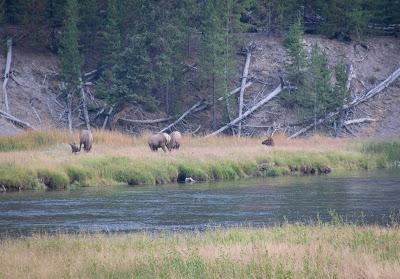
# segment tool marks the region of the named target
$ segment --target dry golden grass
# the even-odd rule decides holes
[[[400,228],[360,227],[345,225],[300,226],[289,225],[281,227],[262,229],[250,229],[242,228],[212,231],[204,233],[154,234],[139,233],[123,235],[64,235],[48,236],[38,235],[24,239],[3,239],[0,243],[0,257],[2,261],[0,268],[0,278],[128,278],[347,278],[397,278],[400,273]]]
[[[275,135],[275,147],[267,147],[261,144],[262,138],[240,138],[224,136],[205,138],[198,138],[184,135],[181,149],[166,153],[161,150],[157,152],[151,152],[147,144],[148,133],[138,137],[134,137],[120,133],[104,131],[94,131],[94,146],[90,153],[81,152],[77,155],[72,155],[68,143],[78,138],[78,134],[70,135],[65,131],[41,131],[18,135],[12,140],[0,138],[0,145],[5,142],[17,142],[25,144],[26,150],[0,152],[0,163],[4,170],[0,172],[0,182],[4,185],[10,185],[15,188],[28,188],[25,184],[34,185],[42,183],[42,179],[37,180],[36,175],[40,171],[42,176],[49,177],[54,180],[54,184],[63,186],[72,183],[81,185],[127,183],[131,184],[152,184],[176,181],[177,177],[184,176],[190,176],[197,180],[235,179],[242,177],[260,175],[276,175],[289,174],[289,165],[303,166],[329,166],[333,168],[353,169],[382,167],[386,166],[387,162],[380,153],[372,154],[363,153],[360,148],[346,139],[334,139],[320,136],[316,136],[306,139],[289,140],[281,135]],[[258,172],[258,166],[264,163],[268,165],[268,172]],[[19,178],[25,176],[25,181]],[[7,178],[2,179],[2,175]]]

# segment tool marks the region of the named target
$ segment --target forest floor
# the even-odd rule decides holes
[[[261,145],[262,138],[213,137],[204,138],[185,136],[180,150],[151,152],[147,144],[148,134],[136,137],[114,132],[94,131],[94,146],[90,153],[82,152],[76,156],[72,154],[69,142],[77,142],[78,134],[72,136],[66,131],[56,130],[34,131],[12,136],[0,136],[0,183],[2,190],[47,189],[57,189],[78,186],[127,184],[131,185],[144,184],[158,184],[184,181],[189,177],[196,181],[231,180],[255,176],[308,175],[322,173],[329,169],[335,171],[341,169],[371,169],[398,166],[400,161],[400,142],[396,140],[362,140],[336,139],[319,136],[303,139],[290,140],[280,135],[274,135],[274,147]]]
[[[0,240],[0,257],[2,261],[0,268],[0,278],[171,278],[393,278],[397,278],[400,273],[400,228],[396,225],[385,227],[347,225],[336,222],[338,218],[333,218],[331,223],[311,225],[286,225],[268,228],[244,228],[219,229],[203,232],[175,233],[158,233],[104,234],[80,234],[36,235],[24,238],[4,238]]]

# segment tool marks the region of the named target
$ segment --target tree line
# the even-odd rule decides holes
[[[237,51],[245,47],[241,34],[248,32],[262,32],[284,36],[291,62],[287,67],[289,77],[293,83],[304,89],[293,97],[288,93],[285,98],[287,105],[294,105],[304,117],[315,116],[340,104],[346,97],[343,81],[344,64],[340,61],[335,72],[338,83],[333,87],[328,85],[330,77],[327,71],[327,61],[316,45],[309,61],[305,60],[299,41],[304,32],[315,33],[342,40],[361,39],[369,32],[368,24],[388,25],[400,23],[400,0],[330,0],[162,0],[0,0],[0,24],[22,26],[33,40],[44,40],[50,49],[59,54],[62,81],[70,99],[80,95],[85,70],[96,69],[96,95],[116,111],[122,110],[125,104],[137,104],[152,112],[161,107],[169,114],[178,113],[183,99],[195,96],[198,91],[206,91],[212,106],[213,124],[215,128],[217,111],[223,111],[216,99],[227,94],[234,82]],[[325,93],[333,90],[340,90],[341,101]],[[314,92],[312,98],[304,92]],[[314,72],[313,76],[303,74]]]

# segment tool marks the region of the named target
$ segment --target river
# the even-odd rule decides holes
[[[392,169],[308,177],[307,176],[247,179],[238,181],[195,184],[177,184],[157,186],[144,186],[90,187],[64,191],[4,193],[0,195],[0,235],[24,235],[36,232],[92,232],[99,231],[122,232],[148,230],[152,231],[165,230],[186,230],[234,226],[268,226],[280,224],[284,222],[295,223],[308,223],[316,220],[317,216],[322,221],[330,220],[333,210],[347,221],[384,225],[389,223],[394,216],[398,217],[400,208],[400,169]]]

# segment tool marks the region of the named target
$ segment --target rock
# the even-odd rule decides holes
[[[289,168],[291,172],[296,172],[300,169],[295,165],[289,165]]]
[[[307,175],[314,175],[316,173],[316,169],[314,167],[310,166],[302,166],[301,165],[300,170],[302,173],[302,174]]]
[[[185,183],[195,183],[196,182],[193,178],[189,177],[188,177],[186,178],[185,179]]]
[[[266,171],[270,168],[269,167],[268,163],[261,163],[259,166],[259,171]]]
[[[319,167],[318,168],[318,174],[328,174],[332,171],[330,167],[326,166],[321,166]]]

